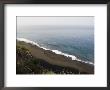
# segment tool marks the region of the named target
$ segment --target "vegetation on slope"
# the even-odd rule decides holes
[[[74,74],[72,73],[77,74],[79,74],[79,71],[77,69],[73,69],[66,67],[59,66],[50,64],[48,63],[44,60],[37,58],[34,57],[28,49],[22,46],[18,45],[16,47],[16,73],[19,74]]]

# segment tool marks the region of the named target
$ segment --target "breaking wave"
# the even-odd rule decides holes
[[[44,49],[45,50],[49,50],[57,54],[63,55],[67,57],[69,57],[73,60],[75,60],[85,63],[93,65],[95,64],[89,61],[84,61],[80,59],[79,60],[76,56],[67,54],[62,52],[58,50],[53,50],[45,48],[41,46],[37,43],[33,41],[23,38],[17,38],[18,41],[23,41],[27,43],[31,43],[30,44],[38,46],[40,48]]]

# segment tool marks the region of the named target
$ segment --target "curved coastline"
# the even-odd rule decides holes
[[[76,56],[67,54],[62,52],[58,50],[53,50],[45,48],[41,46],[37,43],[33,41],[23,38],[17,38],[18,41],[23,41],[27,43],[29,43],[36,46],[45,50],[48,50],[54,52],[56,54],[63,55],[67,57],[71,58],[71,60],[75,60],[83,63],[89,64],[94,66],[94,63],[88,61],[84,61],[80,59],[79,60]]]
[[[67,53],[67,55],[64,54],[66,53],[62,54],[63,53],[56,50],[52,50],[42,47],[40,47],[40,45],[32,41],[22,38],[18,38],[17,41],[17,48],[20,47],[26,48],[28,51],[29,49],[29,51],[33,57],[37,59],[37,60],[40,59],[40,63],[43,59],[42,65],[44,61],[45,62],[49,65],[45,65],[49,67],[50,67],[49,70],[51,67],[52,70],[52,67],[58,71],[61,70],[57,68],[59,67],[68,68],[66,69],[71,70],[72,68],[72,72],[75,73],[74,70],[75,70],[77,71],[77,74],[86,74],[84,73],[89,74],[94,74],[94,65],[90,64],[80,61],[76,60],[76,57],[74,56],[73,60],[71,56],[70,58]],[[20,57],[21,59],[21,55],[20,53]],[[19,60],[17,57],[17,61]],[[62,69],[61,73],[63,71]],[[26,59],[29,60],[31,59]],[[25,58],[27,58],[26,56]],[[45,66],[44,64],[43,66]],[[18,54],[19,56],[19,53]]]

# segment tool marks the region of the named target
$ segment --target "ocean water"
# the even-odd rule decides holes
[[[17,38],[24,38],[32,41],[37,43],[42,47],[53,50],[57,50],[67,54],[70,55],[71,55],[75,56],[83,61],[87,61],[93,63],[94,63],[94,28],[77,27],[67,28],[53,28],[55,27],[51,28],[46,28],[44,27],[43,29],[39,29],[34,26],[30,26],[32,27],[27,27],[17,28]]]

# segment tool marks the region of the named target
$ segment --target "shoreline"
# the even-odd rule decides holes
[[[94,72],[94,65],[90,64],[80,61],[76,60],[72,60],[73,58],[75,59],[77,58],[75,56],[72,58],[67,55],[66,57],[65,54],[61,52],[58,52],[54,50],[50,50],[43,47],[40,47],[37,43],[30,41],[26,39],[21,38],[23,39],[21,39],[17,39],[17,44],[25,47],[30,50],[30,51],[34,57],[42,59],[46,62],[52,65],[56,65],[65,67],[74,68],[78,70],[80,71],[78,72],[85,72],[89,74],[93,74]]]
[[[18,41],[23,41],[27,43],[29,43],[33,45],[37,45],[36,46],[45,50],[49,50],[55,53],[60,55],[64,55],[64,56],[72,58],[72,60],[80,61],[81,62],[93,65],[95,64],[89,61],[85,61],[76,57],[75,55],[72,55],[64,53],[58,50],[53,50],[42,47],[40,45],[33,41],[23,38],[17,38]]]

